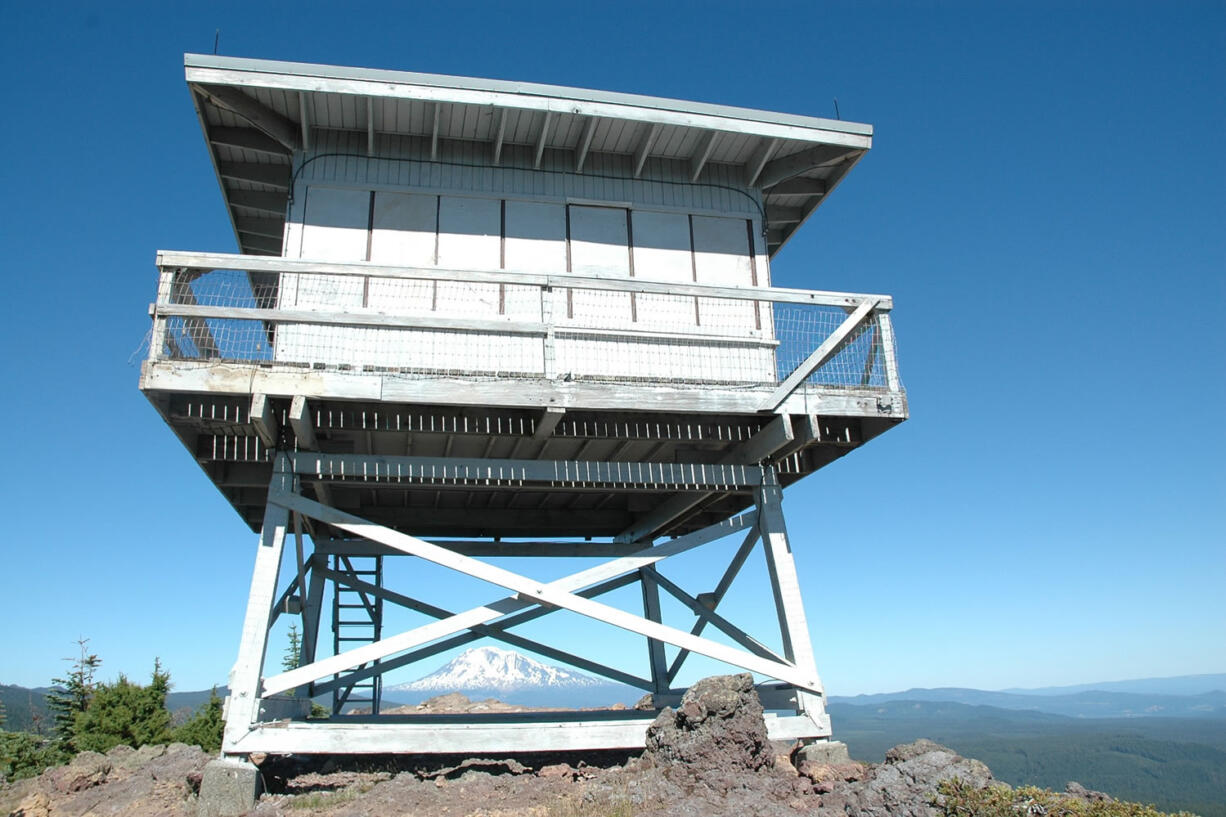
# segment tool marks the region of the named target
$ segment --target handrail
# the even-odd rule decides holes
[[[233,254],[188,252],[160,250],[157,254],[157,266],[162,269],[221,270],[291,274],[315,274],[368,276],[381,278],[533,285],[537,286],[707,297],[768,302],[854,307],[868,300],[876,301],[878,311],[890,311],[893,299],[886,295],[770,287],[728,287],[697,283],[667,282],[593,274],[545,273],[517,270],[471,270],[436,267],[413,267],[385,265],[362,261],[342,262]]]

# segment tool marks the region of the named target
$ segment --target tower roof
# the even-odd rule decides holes
[[[279,254],[294,150],[311,147],[314,135],[323,130],[362,134],[371,156],[385,136],[416,138],[435,158],[441,142],[484,143],[493,162],[521,167],[522,160],[509,156],[515,148],[538,168],[546,151],[560,152],[577,173],[594,153],[629,156],[634,174],[649,179],[648,159],[673,160],[695,181],[702,181],[704,169],[715,164],[736,166],[744,184],[763,191],[769,252],[777,251],[871,146],[872,127],[865,124],[638,95],[537,84],[417,73],[189,54],[185,56],[186,76],[241,250],[251,254]]]

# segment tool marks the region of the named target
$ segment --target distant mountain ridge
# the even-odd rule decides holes
[[[830,702],[861,706],[872,706],[901,701],[960,704],[1008,710],[1027,710],[1076,718],[1136,718],[1159,717],[1190,718],[1226,718],[1226,692],[1216,691],[1193,695],[1153,694],[1107,691],[1094,689],[1064,694],[1054,692],[1021,694],[1013,692],[999,692],[962,688],[917,688],[898,692],[844,697],[831,695]]]
[[[630,703],[642,696],[641,691],[624,685],[601,680],[573,671],[542,663],[514,651],[488,646],[466,650],[439,669],[413,682],[385,687],[384,697],[409,704],[416,704],[430,697],[450,692],[461,692],[473,700],[493,697],[507,703],[526,705],[589,706],[608,706],[618,702]]]

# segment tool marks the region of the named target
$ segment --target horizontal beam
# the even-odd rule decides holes
[[[157,253],[157,266],[166,268],[202,270],[238,270],[275,273],[345,275],[399,279],[439,280],[534,285],[551,287],[665,294],[844,307],[853,307],[866,300],[876,301],[878,311],[888,311],[893,305],[889,295],[765,287],[727,287],[696,284],[653,282],[616,276],[582,275],[561,275],[511,270],[489,271],[379,265],[366,262],[343,263],[282,258],[270,259],[253,256],[216,253],[201,253],[163,250]]]
[[[535,484],[573,488],[597,486],[638,490],[646,487],[685,490],[720,489],[749,489],[762,484],[762,472],[756,465],[488,459],[335,454],[289,453],[292,471],[307,478],[331,480],[384,481],[408,481],[416,483],[473,483],[487,485],[506,484],[520,486]]]
[[[234,753],[313,754],[370,754],[441,753],[481,757],[492,754],[642,748],[656,712],[640,713],[622,710],[605,719],[593,712],[581,712],[568,716],[552,711],[529,717],[519,712],[501,722],[490,720],[475,723],[471,715],[451,720],[422,716],[418,722],[381,722],[346,718],[346,722],[293,722],[255,727],[233,744]],[[828,717],[821,726],[804,716],[768,716],[764,717],[768,739],[777,741],[830,736]]]
[[[544,324],[503,320],[483,320],[418,316],[397,317],[378,313],[332,312],[317,311],[174,304],[161,304],[157,309],[159,316],[179,316],[212,319],[254,320],[273,322],[349,326],[366,326],[384,328],[452,330],[544,336],[547,330]]]
[[[522,541],[427,539],[430,543],[468,556],[487,557],[564,557],[571,558],[594,557],[604,558],[628,555],[640,551],[642,545],[630,542],[594,541]],[[394,556],[403,554],[391,548],[364,540],[335,540],[316,544],[316,552],[330,555],[335,554],[355,556]],[[267,486],[266,474],[260,485]]]

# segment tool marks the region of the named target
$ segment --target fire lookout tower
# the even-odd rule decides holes
[[[161,251],[151,346],[139,387],[259,539],[237,662],[231,674],[223,754],[543,751],[641,746],[652,712],[539,713],[511,718],[381,716],[382,674],[483,638],[501,641],[651,693],[658,708],[676,700],[678,672],[693,653],[757,674],[772,737],[818,739],[831,735],[781,504],[783,489],[907,418],[907,406],[897,370],[888,296],[772,287],[770,261],[871,146],[872,128],[862,124],[633,95],[480,79],[190,55],[185,74],[241,253]],[[516,626],[565,610],[642,638],[645,671],[613,666],[597,644],[571,652],[515,632]],[[498,587],[483,605],[456,611],[425,600],[429,587],[385,583],[384,560],[423,560]],[[745,561],[760,547],[779,629],[768,647],[718,611]],[[687,591],[666,560],[729,536],[740,543],[714,586]],[[544,582],[487,560],[513,556],[603,558],[589,569]],[[270,628],[292,616],[303,634],[299,667],[284,672],[268,659]],[[412,610],[423,622],[399,632],[384,631],[385,609]],[[333,700],[332,718],[306,720],[301,705],[320,694]],[[600,599],[628,585],[639,589],[632,612]],[[661,615],[662,595],[689,617],[680,628]]]

